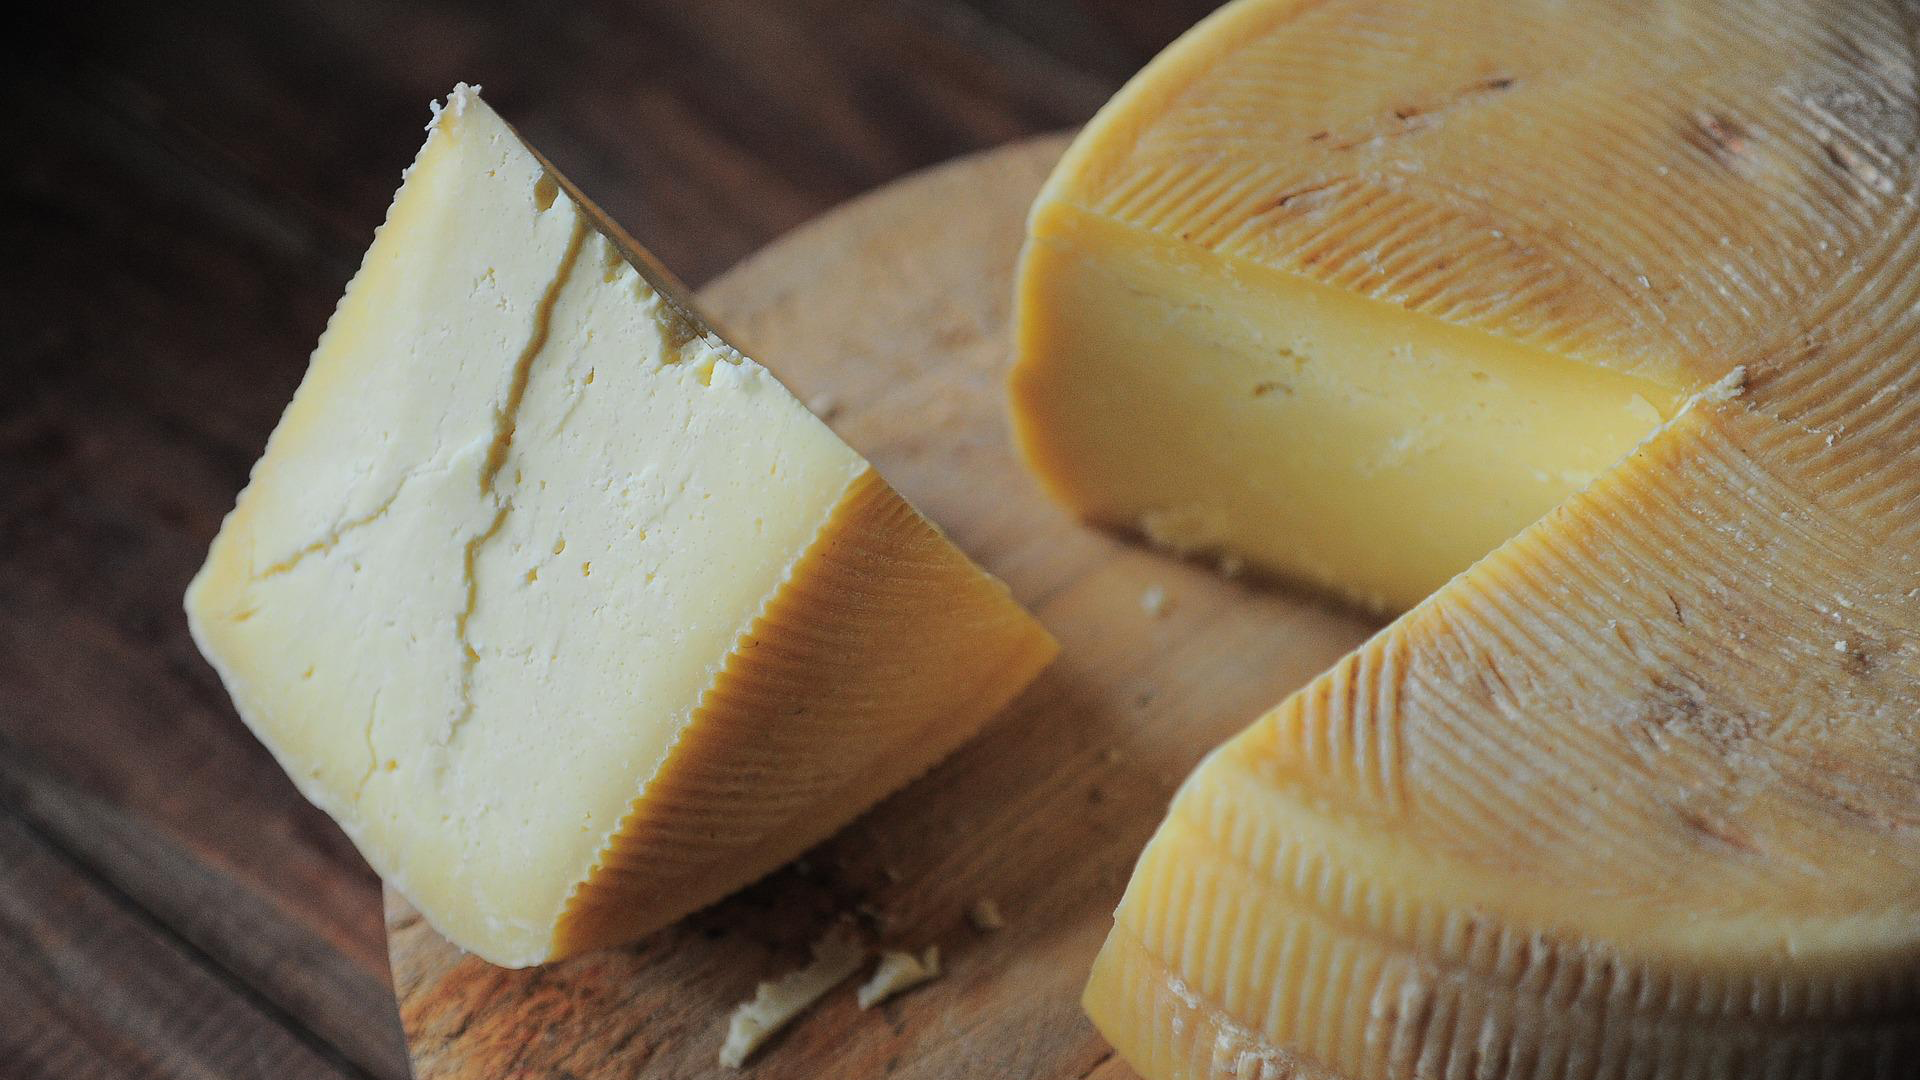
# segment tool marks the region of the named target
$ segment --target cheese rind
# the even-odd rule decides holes
[[[1225,9],[1150,65],[1082,134],[1036,205],[1025,263],[1015,415],[1036,468],[1070,506],[1154,532],[1148,513],[1169,490],[1218,507],[1201,537],[1262,565],[1412,611],[1200,763],[1141,858],[1085,994],[1093,1021],[1143,1076],[1369,1078],[1464,1076],[1907,1077],[1920,1050],[1920,362],[1920,117],[1911,8],[1895,3],[1248,0]],[[1570,399],[1531,412],[1527,395],[1487,401],[1494,432],[1447,433],[1459,455],[1411,484],[1411,518],[1353,477],[1370,452],[1341,393],[1371,402],[1403,391],[1406,418],[1486,356],[1532,366]],[[1477,517],[1489,489],[1554,502],[1510,468],[1560,443],[1620,456],[1530,525]],[[1281,363],[1290,332],[1308,336],[1326,388],[1286,425],[1254,423],[1247,378]],[[1428,380],[1398,387],[1367,360],[1383,334],[1415,339],[1441,361]],[[1330,318],[1329,293],[1356,316]]]
[[[870,470],[847,491],[780,591],[758,615],[712,681],[677,744],[572,898],[558,941],[564,951],[617,943],[727,894],[819,842],[851,816],[918,776],[970,738],[1052,656],[1053,642],[1008,600],[1004,587],[981,572]]]
[[[769,871],[953,749],[1024,685],[1053,654],[1051,638],[762,368],[713,337],[625,238],[530,151],[469,88],[451,95],[314,356],[307,376],[188,593],[190,625],[247,720],[307,795],[339,821],[373,865],[453,941],[498,963],[522,965],[636,937]]]

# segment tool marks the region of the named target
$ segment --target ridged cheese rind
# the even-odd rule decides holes
[[[691,722],[570,900],[556,937],[563,953],[630,940],[739,888],[817,844],[845,821],[930,768],[968,739],[1052,659],[1057,647],[995,580],[977,571],[943,535],[870,469],[852,484],[781,589],[743,635],[703,695]]]

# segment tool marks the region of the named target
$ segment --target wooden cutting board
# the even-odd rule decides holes
[[[1131,1076],[1083,1016],[1077,998],[1133,863],[1181,779],[1203,754],[1361,641],[1375,626],[1311,599],[1223,577],[1076,523],[1046,499],[1013,451],[1004,410],[1013,272],[1027,208],[1065,142],[1053,137],[974,156],[913,176],[846,205],[771,245],[702,291],[703,307],[741,348],[765,363],[967,551],[1005,581],[1062,641],[1062,657],[971,745],[792,866],[636,946],[524,972],[494,968],[449,946],[396,894],[387,896],[388,952],[417,1078],[679,1078],[729,1075],[715,1063],[729,1012],[763,980],[804,963],[809,943],[838,915],[853,914],[886,946],[939,945],[948,971],[939,979],[866,1013],[855,1007],[851,980],[749,1060],[745,1073],[764,1078],[1115,1078]],[[981,899],[996,901],[1007,924],[991,934],[972,927],[966,912]],[[1150,587],[1164,590],[1167,606],[1157,617],[1142,602]]]

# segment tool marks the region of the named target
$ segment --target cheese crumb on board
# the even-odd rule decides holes
[[[1140,599],[1142,610],[1152,617],[1158,618],[1170,611],[1171,601],[1164,587],[1156,584],[1147,587],[1142,593]]]
[[[824,421],[830,421],[838,415],[841,406],[838,397],[831,393],[823,392],[814,395],[807,400],[807,407],[814,415]]]
[[[989,932],[1001,929],[1006,925],[999,906],[994,899],[982,899],[975,902],[969,910],[969,919],[976,929]]]
[[[780,977],[760,983],[752,1000],[742,1003],[730,1014],[726,1036],[719,1053],[719,1063],[730,1068],[739,1068],[765,1041],[859,969],[869,952],[849,928],[838,924],[812,945],[812,963]]]
[[[894,950],[883,952],[874,974],[857,990],[857,1002],[862,1009],[870,1008],[900,993],[933,979],[940,974],[939,948],[929,945],[919,957],[910,952]]]

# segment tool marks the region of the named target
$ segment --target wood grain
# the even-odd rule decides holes
[[[128,0],[102,0],[56,24],[61,53],[91,97],[148,125],[175,151],[215,159],[232,183],[348,259],[364,248],[420,138],[424,105],[461,80],[485,85],[488,100],[683,279],[704,282],[783,231],[892,177],[978,148],[1085,120],[1118,83],[1084,73],[949,2],[902,6],[829,0],[550,3],[346,0],[307,4],[221,0],[164,8]]]
[[[840,913],[859,914],[878,941],[903,948],[939,944],[950,965],[940,980],[865,1014],[846,989],[832,996],[748,1065],[756,1077],[1125,1077],[1080,1012],[1077,996],[1131,865],[1178,782],[1204,752],[1359,642],[1371,625],[1296,597],[1234,581],[1076,524],[1046,500],[1012,453],[1003,407],[1012,272],[1027,205],[1064,144],[1056,137],[962,160],[858,200],[776,243],[702,291],[708,313],[806,400],[831,402],[831,424],[915,503],[1012,588],[1062,640],[1062,658],[974,743],[793,866],[642,944],[532,971],[506,971],[458,954],[397,897],[388,897],[389,946],[403,1019],[420,1079],[509,1075],[696,1077],[713,1075],[727,1012],[763,979],[804,961],[806,944]],[[967,908],[988,897],[1000,903],[1009,926],[987,935],[969,925]],[[1140,602],[1147,587],[1163,587],[1171,606],[1157,619]]]
[[[51,776],[18,755],[0,754],[0,806],[74,862],[108,875],[102,883],[179,941],[198,960],[216,969],[244,997],[249,998],[283,1024],[338,1053],[355,1074],[381,1075],[402,1040],[386,980],[350,959],[326,939],[230,874],[224,873],[157,826],[104,799]],[[127,958],[118,958],[108,973],[115,978]]]
[[[269,1011],[235,993],[188,948],[96,882],[18,820],[0,812],[0,865],[6,868],[8,888],[0,889],[0,968],[11,976],[0,1002],[0,1043],[10,1050],[0,1069],[8,1075],[44,1074],[75,1078],[208,1077],[230,1069],[257,1075],[365,1076],[326,1046],[291,1034]]]
[[[385,1078],[405,1075],[397,1024],[379,1017],[385,970],[373,876],[325,816],[306,804],[242,726],[186,635],[179,596],[292,387],[340,284],[315,270],[311,252],[180,160],[56,82],[15,67],[5,79],[38,105],[19,118],[4,190],[8,249],[32,253],[30,268],[8,267],[0,329],[9,343],[0,406],[0,745],[0,803],[135,904],[179,928],[201,962],[229,974],[275,1009],[333,1040],[355,1067]],[[140,980],[139,959],[100,952],[103,978]],[[25,967],[0,974],[0,985],[33,984]],[[238,1060],[217,1073],[270,1076]],[[0,892],[15,888],[11,867],[0,861]]]

